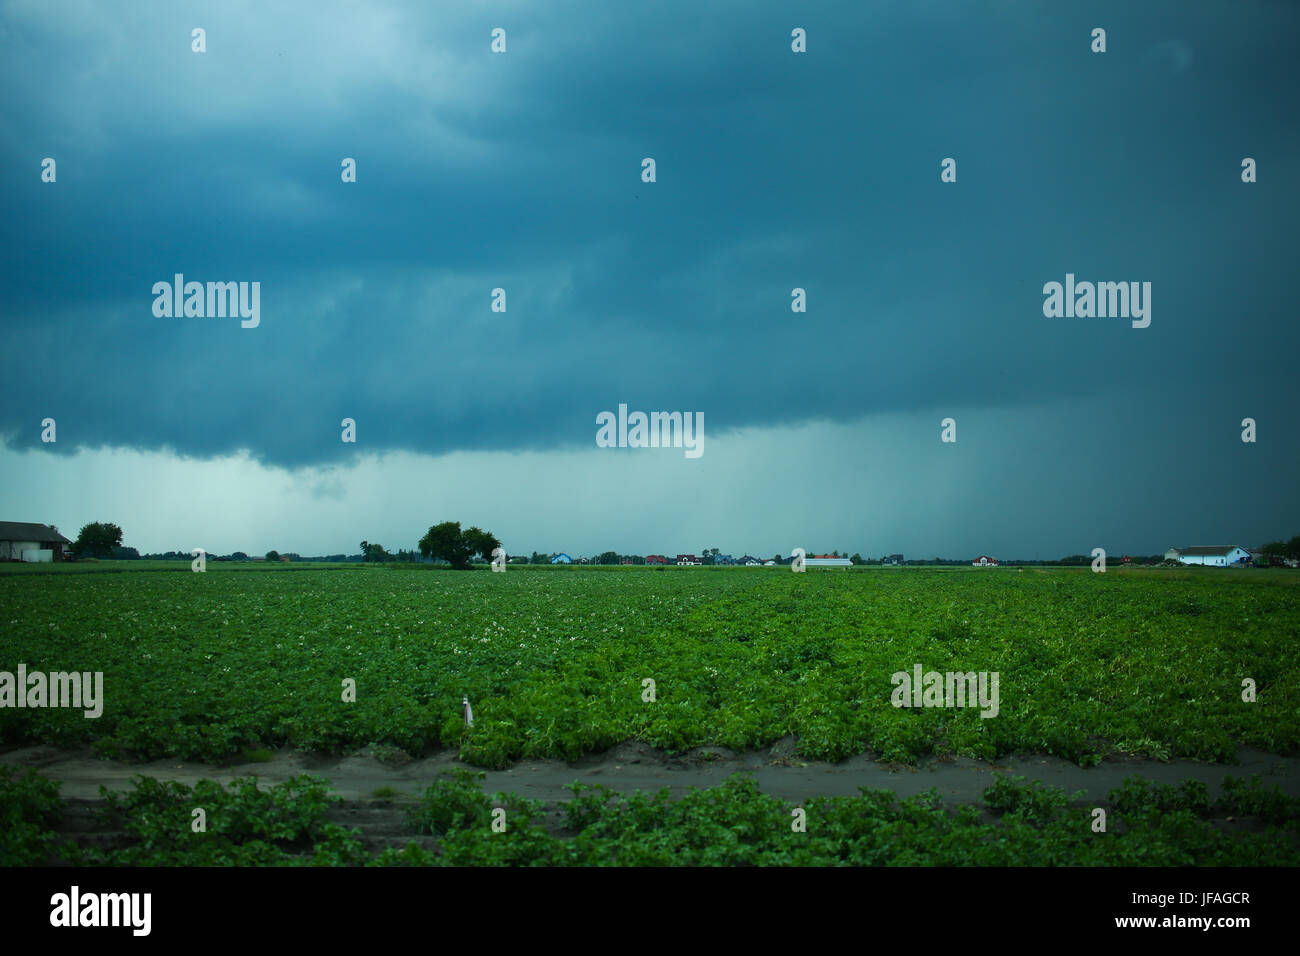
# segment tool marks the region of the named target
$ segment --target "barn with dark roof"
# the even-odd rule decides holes
[[[73,543],[56,530],[44,524],[19,522],[0,522],[0,560],[24,561],[62,561],[64,546]]]

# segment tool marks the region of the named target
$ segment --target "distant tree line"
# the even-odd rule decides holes
[[[1129,563],[1145,565],[1162,563],[1165,559],[1164,553],[1153,555],[1119,555],[1107,554],[1107,564],[1113,564],[1119,562],[1124,562],[1126,558]],[[1089,555],[1071,555],[1050,563],[1065,566],[1090,566],[1095,559]],[[1016,562],[1020,563],[1031,563],[1029,562]]]
[[[475,526],[462,530],[459,522],[447,521],[430,527],[415,550],[400,549],[393,555],[382,544],[361,540],[360,553],[304,557],[294,552],[267,551],[263,559],[269,561],[340,563],[411,563],[422,561],[444,562],[458,569],[470,568],[476,558],[491,562],[493,550],[503,546],[496,536]],[[122,546],[123,530],[112,522],[92,522],[83,526],[68,550],[72,556],[128,560],[193,560],[193,549],[180,549],[142,555],[135,548]],[[1300,560],[1300,534],[1288,540],[1271,541],[1259,548],[1261,564],[1274,564]],[[1076,554],[1053,560],[1000,559],[1003,566],[1089,566],[1094,560],[1091,555]],[[591,558],[577,558],[575,562],[602,565],[646,565],[646,556],[606,550]],[[971,558],[954,559],[937,557],[902,561],[907,566],[969,566]],[[1109,563],[1158,564],[1166,560],[1163,554],[1147,555],[1108,555]],[[538,565],[550,564],[557,555],[533,551],[530,557],[516,556],[514,562]],[[228,555],[207,554],[209,561],[253,561],[244,551],[235,551]],[[700,555],[702,564],[719,564],[720,548],[705,548]],[[850,557],[852,565],[882,565],[888,558],[863,558],[859,552]],[[770,560],[788,567],[793,558],[777,552]],[[832,550],[831,557],[849,557],[848,551]],[[825,553],[806,548],[808,555]]]
[[[1279,563],[1285,560],[1300,560],[1300,534],[1285,542],[1278,540],[1264,544],[1260,549],[1266,563]]]

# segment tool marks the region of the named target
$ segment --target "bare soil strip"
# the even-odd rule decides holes
[[[666,786],[677,797],[690,788],[711,788],[738,771],[750,772],[763,792],[795,803],[814,796],[856,796],[860,788],[893,790],[901,799],[936,787],[947,804],[977,803],[997,772],[1018,775],[1099,801],[1131,775],[1170,784],[1189,778],[1205,782],[1212,798],[1220,794],[1222,778],[1259,774],[1265,785],[1276,784],[1288,795],[1300,797],[1300,758],[1242,749],[1235,764],[1212,764],[1187,760],[1110,759],[1088,769],[1055,757],[1020,754],[991,763],[967,758],[929,758],[914,766],[880,763],[863,754],[836,764],[803,760],[794,754],[795,740],[787,737],[768,750],[737,753],[710,746],[672,757],[635,740],[578,761],[525,760],[505,770],[486,772],[483,788],[487,793],[510,792],[554,805],[573,796],[566,787],[576,781],[604,785],[619,792],[656,791]],[[61,782],[62,797],[83,800],[97,799],[101,785],[117,792],[131,789],[131,777],[140,774],[191,785],[204,778],[226,783],[238,777],[255,776],[267,786],[307,772],[327,779],[340,796],[349,801],[371,800],[383,787],[400,797],[415,797],[443,771],[474,768],[458,760],[454,750],[396,765],[363,750],[347,757],[293,752],[275,752],[270,760],[221,766],[172,760],[137,763],[98,759],[87,751],[37,746],[10,749],[0,754],[0,763],[34,768],[47,777]]]

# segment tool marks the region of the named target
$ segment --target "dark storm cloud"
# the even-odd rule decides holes
[[[292,466],[347,458],[338,423],[354,417],[364,450],[542,449],[594,441],[596,412],[617,407],[704,410],[708,431],[899,412],[992,406],[1032,408],[1049,399],[1124,394],[1136,409],[1176,409],[1190,390],[1212,389],[1268,407],[1294,402],[1295,321],[1290,311],[1297,168],[1292,64],[1300,12],[1263,3],[1228,19],[1215,4],[1070,7],[828,4],[811,13],[781,4],[612,4],[590,2],[466,11],[415,4],[361,9],[135,6],[110,14],[94,6],[5,4],[0,77],[7,91],[0,151],[5,187],[0,428],[16,448],[38,444],[42,417],[59,420],[59,451],[113,444],[206,457],[245,448],[267,463]],[[1070,272],[1080,280],[1152,282],[1152,327],[1138,331],[1121,319],[1044,319],[1042,286]],[[179,272],[194,281],[260,281],[261,326],[245,331],[235,319],[154,318],[152,284]],[[1278,421],[1264,460],[1293,466],[1298,428]],[[1260,183],[1240,183],[1241,157],[1260,161]],[[489,53],[491,27],[509,30],[508,54]],[[1108,53],[1088,52],[1090,28],[1108,29]],[[190,53],[189,29],[206,27],[209,53]],[[791,27],[808,29],[809,53],[790,53]],[[958,183],[940,183],[940,159],[957,158]],[[358,183],[338,181],[343,156],[358,160]],[[57,158],[58,183],[39,182],[39,161]],[[489,312],[490,289],[506,288],[509,312]],[[657,159],[658,183],[640,182],[641,157]],[[790,313],[790,290],[807,289],[808,313]],[[1120,454],[1141,456],[1152,444],[1129,436]]]

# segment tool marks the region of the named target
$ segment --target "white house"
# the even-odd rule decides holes
[[[1250,558],[1250,554],[1246,549],[1235,546],[1199,546],[1186,548],[1170,549],[1177,554],[1177,560],[1184,564],[1225,567],[1244,562]]]
[[[999,562],[993,557],[985,555],[981,555],[971,563],[974,566],[984,567],[991,566],[998,566]]]

